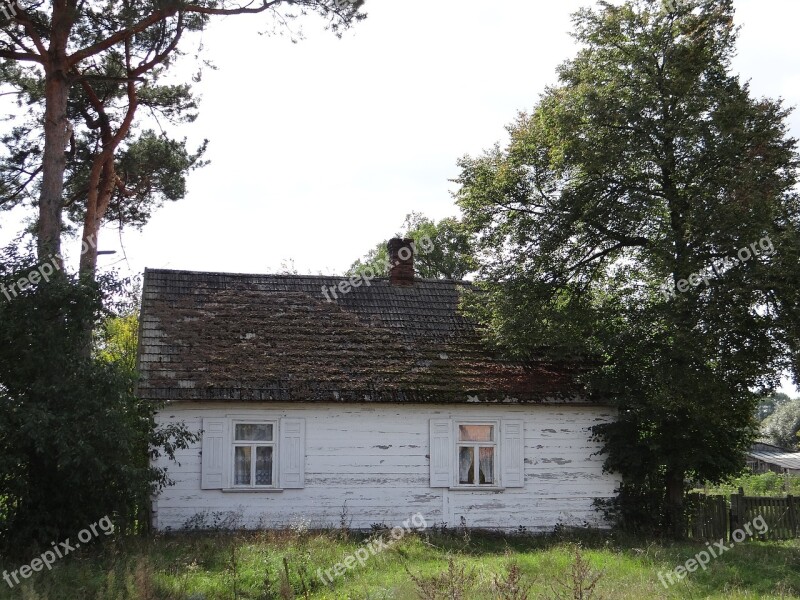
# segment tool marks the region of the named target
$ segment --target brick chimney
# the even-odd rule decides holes
[[[389,279],[392,286],[413,286],[414,282],[414,244],[412,239],[407,239],[393,238],[388,243],[388,252],[390,263]]]

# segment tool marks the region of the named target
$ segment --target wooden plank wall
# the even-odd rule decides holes
[[[154,503],[153,525],[159,530],[182,529],[194,517],[197,522],[231,519],[239,527],[282,527],[303,521],[311,527],[337,527],[343,518],[351,528],[366,529],[373,523],[397,524],[420,511],[429,524],[446,522],[450,528],[465,522],[467,526],[505,530],[548,531],[560,523],[571,526],[605,526],[601,514],[592,507],[593,499],[612,497],[618,485],[617,477],[603,472],[599,444],[591,440],[590,426],[613,419],[610,408],[577,406],[513,405],[286,404],[244,404],[174,403],[161,411],[159,422],[184,421],[191,430],[199,432],[203,417],[218,418],[228,414],[249,415],[258,418],[304,418],[306,422],[306,488],[273,493],[240,493],[200,489],[200,444],[177,454],[178,465],[161,458],[156,465],[166,467],[175,484],[163,491]],[[500,491],[468,491],[429,487],[429,420],[433,418],[523,419],[525,424],[525,487]]]

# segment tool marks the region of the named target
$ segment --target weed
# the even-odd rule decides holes
[[[352,519],[353,518],[349,517],[347,506],[346,507],[347,500],[345,500],[342,507],[340,515],[339,531],[340,531],[342,538],[346,540],[349,539],[350,529],[352,523]]]
[[[238,579],[238,567],[237,554],[236,550],[238,545],[234,543],[230,544],[231,554],[229,566],[231,577],[232,584],[233,600],[238,600],[238,591],[237,587]]]
[[[451,555],[448,560],[448,569],[436,576],[430,577],[415,576],[411,571],[406,568],[407,573],[415,586],[419,600],[465,600],[470,597],[468,593],[475,587],[477,577],[473,569],[468,570],[464,564],[457,566]]]
[[[531,582],[526,584],[519,563],[512,561],[507,564],[505,577],[502,578],[498,575],[494,575],[492,586],[495,600],[529,600],[529,591],[532,586]]]
[[[574,557],[569,571],[566,576],[555,576],[555,584],[551,584],[551,589],[553,593],[552,600],[602,600],[601,596],[596,596],[596,586],[603,576],[604,572],[596,572],[591,569],[589,561],[582,554],[580,544],[574,544]]]
[[[293,588],[291,585],[289,571],[288,560],[285,556],[283,559],[284,571],[281,579],[279,591],[279,596],[281,600],[294,600],[295,596]]]

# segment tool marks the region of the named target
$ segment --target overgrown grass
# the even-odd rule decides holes
[[[309,598],[317,600],[446,598],[485,599],[581,598],[566,591],[578,576],[590,580],[600,574],[593,593],[581,597],[611,600],[663,598],[756,599],[800,598],[800,542],[750,542],[738,545],[711,563],[707,571],[696,571],[667,591],[658,580],[658,572],[672,570],[706,547],[702,544],[661,544],[611,534],[585,533],[581,535],[509,536],[461,532],[411,535],[355,566],[329,584],[321,582],[316,570],[329,570],[369,542],[367,535],[338,532],[317,533],[284,531],[228,534],[185,534],[144,539],[131,538],[85,548],[57,563],[51,572],[37,573],[12,591],[0,580],[0,598],[32,600],[211,600]],[[436,595],[453,583],[465,586],[460,595]],[[582,574],[576,575],[576,561],[585,561]],[[18,564],[1,564],[0,569],[18,569]],[[470,582],[459,584],[459,573]],[[428,587],[428,597],[419,593]]]

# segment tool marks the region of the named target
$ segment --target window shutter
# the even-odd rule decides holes
[[[430,424],[430,487],[450,487],[452,483],[451,467],[455,450],[451,440],[452,436],[452,421],[448,419],[431,419]]]
[[[203,418],[202,422],[203,432],[202,436],[201,489],[222,489],[226,482],[224,467],[225,441],[227,425],[227,419],[219,419]]]
[[[305,448],[305,419],[281,419],[280,426],[280,438],[278,450],[280,461],[279,487],[287,489],[304,488]]]
[[[520,420],[502,420],[502,438],[500,450],[502,465],[501,485],[510,488],[519,487],[524,487],[524,422]]]

